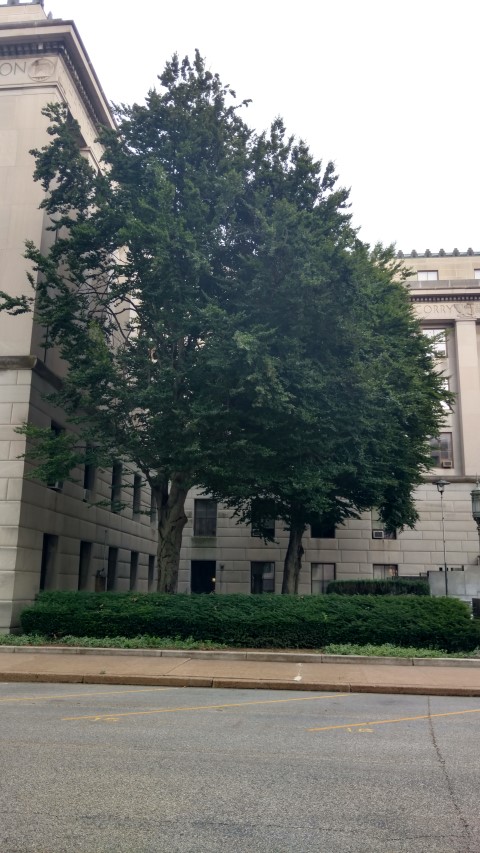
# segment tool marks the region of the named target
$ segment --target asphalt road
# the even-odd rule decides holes
[[[117,687],[88,685],[0,684],[0,853],[273,853],[480,853],[480,703],[478,699],[268,691]]]

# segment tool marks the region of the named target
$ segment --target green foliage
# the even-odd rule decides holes
[[[79,441],[78,436],[63,430],[56,432],[49,427],[45,428],[38,427],[31,423],[25,423],[14,431],[26,437],[28,442],[28,460],[35,463],[30,472],[30,477],[46,483],[51,483],[57,480],[72,480],[71,472],[74,468],[83,464],[88,460],[89,450]]]
[[[0,635],[0,646],[41,646],[46,645],[89,648],[170,649],[182,649],[189,650],[198,649],[213,650],[226,648],[225,644],[208,641],[197,641],[190,637],[183,638],[177,637],[160,637],[145,635],[133,637],[104,637],[100,638],[88,636],[79,637],[68,635],[64,636],[59,640],[40,634],[11,635]]]
[[[381,645],[335,644],[330,644],[323,649],[324,654],[341,655],[352,655],[382,657],[419,658],[440,658],[447,657],[460,658],[467,657],[478,658],[480,655],[480,649],[467,652],[456,653],[448,652],[442,649],[407,647],[398,646],[387,643]]]
[[[428,581],[420,579],[398,578],[390,579],[359,579],[331,581],[328,585],[326,594],[353,595],[413,595],[430,596],[430,590]]]
[[[151,649],[220,650],[229,649],[225,643],[215,643],[211,641],[197,641],[190,637],[183,639],[145,635],[134,637],[78,637],[69,635],[63,636],[60,640],[40,634],[29,634],[11,635],[0,635],[0,646],[45,646],[43,645],[89,648]],[[352,655],[381,657],[426,658],[436,658],[449,657],[458,658],[469,657],[476,658],[480,657],[480,648],[467,652],[447,652],[439,649],[396,646],[388,643],[380,645],[343,643],[344,644],[330,644],[319,650],[325,654],[338,655]]]
[[[420,333],[392,250],[362,244],[349,218],[348,191],[338,186],[333,164],[316,161],[305,143],[288,135],[281,119],[276,119],[267,133],[255,134],[242,119],[234,92],[209,70],[198,52],[192,62],[174,56],[143,104],[117,109],[118,127],[99,133],[104,152],[101,170],[94,171],[78,149],[78,127],[61,103],[45,108],[52,143],[35,152],[35,176],[46,192],[43,206],[54,238],[47,252],[27,242],[36,319],[46,331],[44,346],[57,348],[69,371],[51,400],[65,413],[101,468],[118,457],[134,462],[153,489],[158,511],[160,582],[162,590],[175,591],[187,489],[196,484],[224,502],[263,532],[268,515],[283,519],[292,534],[286,562],[294,568],[295,582],[284,587],[293,592],[297,585],[305,526],[322,516],[337,524],[375,505],[388,530],[414,524],[417,516],[411,495],[430,460],[426,437],[439,433],[445,396],[430,342]],[[64,438],[31,433],[27,426],[28,451],[42,479],[65,479],[67,466],[78,463],[78,447]],[[14,314],[34,307],[31,299],[3,296],[2,309]]]
[[[480,625],[471,619],[468,606],[459,600],[410,596],[307,596],[185,596],[124,594],[66,593],[41,593],[36,604],[24,610],[21,616],[22,628],[27,633],[36,633],[59,639],[68,635],[97,637],[136,637],[140,635],[181,638],[204,642],[224,643],[228,646],[279,648],[321,648],[333,643],[345,643],[428,647],[450,651],[470,651],[480,646]]]
[[[369,248],[358,239],[346,210],[348,194],[337,186],[332,163],[322,170],[305,145],[287,136],[281,120],[275,121],[269,133],[254,138],[250,152],[254,165],[248,190],[249,208],[256,216],[252,233],[256,252],[245,260],[245,286],[257,328],[274,327],[275,333],[269,344],[276,372],[288,394],[284,409],[245,412],[250,441],[230,459],[221,460],[218,472],[213,459],[204,485],[262,533],[262,516],[282,519],[290,533],[282,592],[297,591],[303,551],[302,537],[307,525],[322,519],[336,525],[375,506],[388,531],[414,525],[418,517],[411,493],[430,463],[427,436],[437,434],[443,419],[441,378],[436,371],[430,344],[421,333],[401,278],[404,272],[391,249]]]
[[[23,634],[15,634],[0,634],[0,646],[39,646],[51,642],[50,638],[44,636],[36,633],[27,635]]]

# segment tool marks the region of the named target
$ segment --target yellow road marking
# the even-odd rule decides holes
[[[340,729],[347,729],[355,727],[359,727],[397,723],[407,721],[414,721],[432,718],[445,717],[473,713],[480,713],[480,709],[468,709],[466,710],[433,714],[422,715],[392,719],[376,721],[363,722],[329,726],[312,728],[306,730],[311,732],[326,731]]]
[[[298,697],[289,699],[273,700],[265,700],[248,702],[217,704],[201,706],[187,706],[171,708],[149,709],[151,710],[118,713],[76,716],[62,718],[62,721],[89,720],[97,721],[103,719],[107,720],[111,717],[117,718],[123,717],[189,711],[210,710],[214,709],[231,708],[258,705],[311,701],[334,698],[343,698],[351,694],[343,693],[306,697]]]
[[[85,697],[109,696],[141,693],[146,692],[159,692],[171,689],[173,689],[168,687],[159,687],[155,688],[145,688],[117,691],[112,690],[108,691],[82,693],[62,694],[54,696],[43,696],[12,697],[0,698],[0,703],[10,703],[21,702],[43,700]]]

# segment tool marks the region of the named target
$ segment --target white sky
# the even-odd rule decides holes
[[[58,18],[74,19],[107,97],[114,102],[141,102],[174,51],[192,56],[197,46],[212,70],[233,86],[239,97],[253,99],[246,115],[247,123],[262,131],[276,115],[283,115],[288,131],[304,138],[317,158],[335,161],[341,184],[351,187],[353,222],[361,228],[360,237],[369,242],[392,242],[405,251],[480,249],[480,236],[478,231],[480,132],[479,88],[480,84],[480,5],[477,0],[347,0],[245,0],[235,3],[222,0],[135,0],[45,0],[45,9]]]

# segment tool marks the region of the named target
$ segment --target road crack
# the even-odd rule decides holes
[[[431,740],[436,754],[438,764],[444,777],[446,785],[455,813],[456,813],[462,828],[462,835],[466,844],[465,853],[473,853],[471,846],[474,840],[472,831],[468,822],[462,810],[455,793],[454,787],[447,768],[445,759],[442,753],[437,740],[431,714],[431,706],[430,695],[427,698],[428,722]]]

